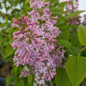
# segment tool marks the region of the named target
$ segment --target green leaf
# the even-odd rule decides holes
[[[2,10],[2,3],[0,1],[0,7]]]
[[[56,44],[59,44],[63,46],[69,50],[71,55],[72,53],[73,55],[77,54],[77,53],[79,50],[79,48],[75,46],[72,45],[71,42],[67,41],[69,40],[59,39],[58,41],[58,38]]]
[[[20,79],[21,80],[16,80],[14,86],[26,86],[24,84],[24,80]]]
[[[22,12],[18,9],[16,8],[11,11],[13,17],[14,16],[16,18],[18,18],[20,16],[20,12]]]
[[[78,39],[78,34],[79,33],[75,32],[71,35],[71,42],[73,46],[77,47],[81,47],[81,45]]]
[[[9,45],[9,41],[7,37],[1,37],[3,38],[2,43],[1,47],[2,46],[8,46]]]
[[[14,50],[13,49],[10,45],[7,46],[1,49],[1,54],[4,59],[9,56],[12,55]]]
[[[30,0],[26,0],[25,3],[25,4],[29,4],[30,2]]]
[[[69,32],[70,31],[65,31],[61,32],[59,37],[57,38],[60,39],[69,40],[69,35],[70,37]]]
[[[53,7],[56,3],[56,6],[59,2],[59,0],[45,0],[46,2],[50,1],[51,6],[53,3]]]
[[[7,26],[6,23],[2,23],[1,25],[0,23],[0,29]]]
[[[3,39],[0,35],[0,47],[3,42]]]
[[[8,77],[7,75],[6,82],[6,86],[10,86],[11,82],[12,82],[10,74]]]
[[[71,28],[78,29],[78,25],[68,25],[65,20],[65,23],[66,24],[60,25],[60,29],[63,31],[70,31]],[[62,18],[61,20],[58,21],[62,21],[63,20],[64,21]],[[57,21],[57,23],[58,23],[58,22]]]
[[[86,45],[86,29],[84,27],[80,26],[78,28],[78,38],[80,42],[82,45]]]
[[[77,54],[80,49],[81,48],[79,48],[75,46],[71,45],[69,48],[70,51],[72,55],[77,55]]]
[[[82,82],[86,75],[86,57],[77,56],[79,57],[75,56],[71,56],[71,58],[70,56],[66,64],[66,70],[69,77],[71,81],[72,85],[73,86],[80,86],[78,85]]]
[[[81,13],[86,12],[84,11],[78,11],[71,13],[65,18],[72,18],[80,14]]]
[[[60,15],[67,14],[64,12],[65,11],[60,8],[53,8],[49,10],[55,14]]]
[[[57,6],[63,9],[64,9],[64,8],[66,5],[67,1],[63,1],[65,2],[60,2]]]
[[[28,85],[33,86],[34,77],[33,74],[30,74],[28,77]]]
[[[71,86],[71,83],[69,78],[65,70],[66,69],[60,68],[58,68],[57,71],[57,75],[55,76],[55,80],[56,86]]]
[[[68,48],[72,45],[71,44],[69,41],[61,39],[57,40],[56,44],[60,44],[65,47]]]

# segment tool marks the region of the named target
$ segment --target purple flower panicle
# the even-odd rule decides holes
[[[54,39],[62,32],[58,29],[60,28],[55,27],[57,20],[55,20],[59,17],[52,17],[52,13],[49,10],[49,2],[46,2],[45,4],[45,0],[31,0],[30,3],[30,7],[34,9],[30,12],[28,12],[28,16],[24,16],[23,14],[22,18],[14,19],[13,17],[13,21],[12,26],[14,27],[18,27],[19,29],[19,30],[13,33],[13,38],[14,42],[11,44],[14,49],[16,49],[15,55],[13,61],[14,59],[15,64],[17,67],[21,65],[25,66],[24,67],[24,69],[21,73],[20,77],[22,77],[22,75],[27,76],[31,73],[33,73],[35,76],[35,81],[34,86],[40,85],[47,86],[46,83],[46,81],[50,81],[56,74],[56,68],[60,67],[62,63],[62,59],[64,59],[64,55],[65,51],[63,47],[61,45],[57,45],[54,43],[58,40]],[[31,67],[29,70],[27,67],[28,63]]]

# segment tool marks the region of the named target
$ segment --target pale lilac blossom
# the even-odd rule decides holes
[[[15,65],[18,66],[23,65],[24,67],[24,69],[21,73],[20,77],[24,76],[25,77],[32,73],[34,74],[36,78],[35,79],[36,83],[35,81],[34,86],[40,85],[47,86],[46,83],[46,81],[50,81],[56,74],[56,68],[61,67],[62,61],[63,58],[64,60],[64,55],[65,51],[63,47],[60,45],[56,45],[55,42],[58,41],[54,38],[58,37],[61,32],[55,25],[58,17],[54,17],[50,16],[53,14],[49,11],[49,2],[43,2],[46,0],[31,0],[30,3],[30,7],[34,9],[30,12],[29,13],[28,11],[28,16],[25,16],[23,14],[22,18],[17,19],[19,20],[13,19],[13,22],[14,26],[19,28],[19,31],[14,32],[13,34],[13,38],[14,42],[11,44],[14,49],[16,49],[14,59]],[[29,64],[31,68],[29,70],[27,67],[28,63]],[[43,9],[40,8],[44,7],[43,8]],[[30,18],[31,17],[27,17],[30,16],[32,17]]]

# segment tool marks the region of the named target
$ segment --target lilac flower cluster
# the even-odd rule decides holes
[[[86,15],[84,15],[84,18],[83,25],[85,28],[86,30]]]
[[[14,27],[18,27],[19,29],[19,30],[13,33],[13,38],[14,42],[12,43],[12,47],[16,50],[14,58],[15,65],[17,66],[24,65],[24,69],[21,73],[20,77],[22,77],[22,75],[27,76],[31,73],[32,73],[36,76],[34,86],[40,85],[47,86],[46,83],[46,81],[50,81],[56,74],[56,68],[60,67],[62,63],[62,59],[64,59],[64,55],[65,51],[63,47],[61,45],[57,45],[54,43],[58,40],[54,39],[62,32],[58,29],[60,28],[55,27],[56,21],[57,23],[57,17],[52,17],[52,12],[49,11],[49,2],[45,2],[45,0],[31,0],[30,2],[30,6],[32,9],[32,11],[30,12],[28,12],[28,16],[24,16],[23,14],[22,18],[18,18],[18,20],[13,18],[13,21],[12,26]],[[27,67],[28,63],[31,67],[29,70]]]
[[[78,0],[68,0],[67,3],[67,12],[68,16],[71,12],[74,12],[78,10],[79,3]],[[69,18],[68,20],[68,24],[71,25],[80,25],[80,15],[77,16],[72,18]],[[73,3],[75,4],[72,4]]]
[[[67,8],[68,12],[75,11],[79,10],[78,9],[79,4],[78,0],[68,0],[67,3]],[[74,4],[72,4],[73,1]]]

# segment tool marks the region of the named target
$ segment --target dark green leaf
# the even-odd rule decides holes
[[[65,70],[66,69],[60,68],[58,68],[57,71],[57,75],[55,76],[55,80],[56,86],[71,86],[71,83],[69,78]]]
[[[5,58],[11,55],[12,55],[14,50],[13,49],[10,45],[7,46],[1,49],[1,54],[3,58]]]
[[[73,46],[77,47],[81,47],[80,43],[78,39],[78,34],[79,33],[75,32],[71,35],[71,42]]]
[[[59,37],[57,38],[60,39],[69,40],[69,38],[70,36],[68,31],[64,31],[62,32],[61,32]]]
[[[16,80],[15,84],[13,85],[16,86],[26,86],[24,84],[24,80],[20,79],[21,80]]]
[[[68,48],[72,45],[71,44],[69,41],[61,39],[59,39],[58,41],[57,39],[57,44],[60,44],[65,47]]]

